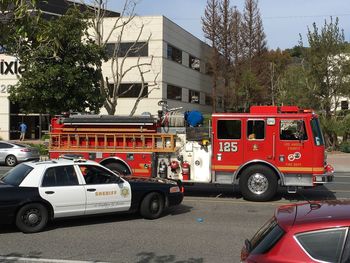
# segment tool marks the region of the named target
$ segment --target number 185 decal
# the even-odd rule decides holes
[[[236,152],[238,151],[238,147],[237,142],[219,142],[219,152]]]

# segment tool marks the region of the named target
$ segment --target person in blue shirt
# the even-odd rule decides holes
[[[25,134],[27,129],[27,125],[23,122],[22,122],[19,127],[20,132],[20,136],[19,140],[22,141],[24,141],[25,137]]]

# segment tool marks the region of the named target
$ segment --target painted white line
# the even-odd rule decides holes
[[[0,262],[24,262],[28,263],[35,262],[56,263],[95,263],[97,262],[102,263],[106,263],[108,262],[96,261],[86,261],[68,260],[52,259],[34,258],[15,257],[6,257],[0,256]]]

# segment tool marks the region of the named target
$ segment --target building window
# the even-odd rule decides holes
[[[348,110],[349,108],[349,104],[347,100],[343,100],[342,102],[341,100],[341,110]]]
[[[122,84],[119,86],[118,95],[119,98],[138,98],[140,94],[142,88],[142,84],[140,83],[127,83],[123,84]],[[141,97],[147,98],[148,96],[148,83],[144,83],[144,88],[141,94]],[[108,84],[110,85],[110,89],[113,89],[113,84]]]
[[[107,43],[106,47],[106,51],[108,58],[112,58],[116,51],[117,57],[126,57],[124,56],[131,57],[147,57],[148,55],[148,43],[146,42],[136,42],[138,43],[132,42],[125,42],[121,43],[120,44],[118,48],[118,43]]]
[[[189,57],[189,67],[195,70],[200,71],[200,60],[197,58],[191,55]]]
[[[182,99],[182,89],[183,88],[172,85],[169,85],[168,83],[167,88],[167,99],[177,100],[181,101]]]
[[[182,64],[182,52],[181,50],[174,47],[168,44],[167,49],[167,58],[178,63]]]
[[[195,103],[199,104],[200,102],[200,92],[192,90],[190,90],[189,93],[189,102],[191,103]]]
[[[205,104],[211,106],[213,105],[213,99],[211,95],[206,94],[205,97]]]

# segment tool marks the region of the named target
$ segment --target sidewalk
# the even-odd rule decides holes
[[[336,173],[337,172],[350,172],[350,153],[332,152],[331,153],[327,153],[327,163],[331,164],[334,168]]]

